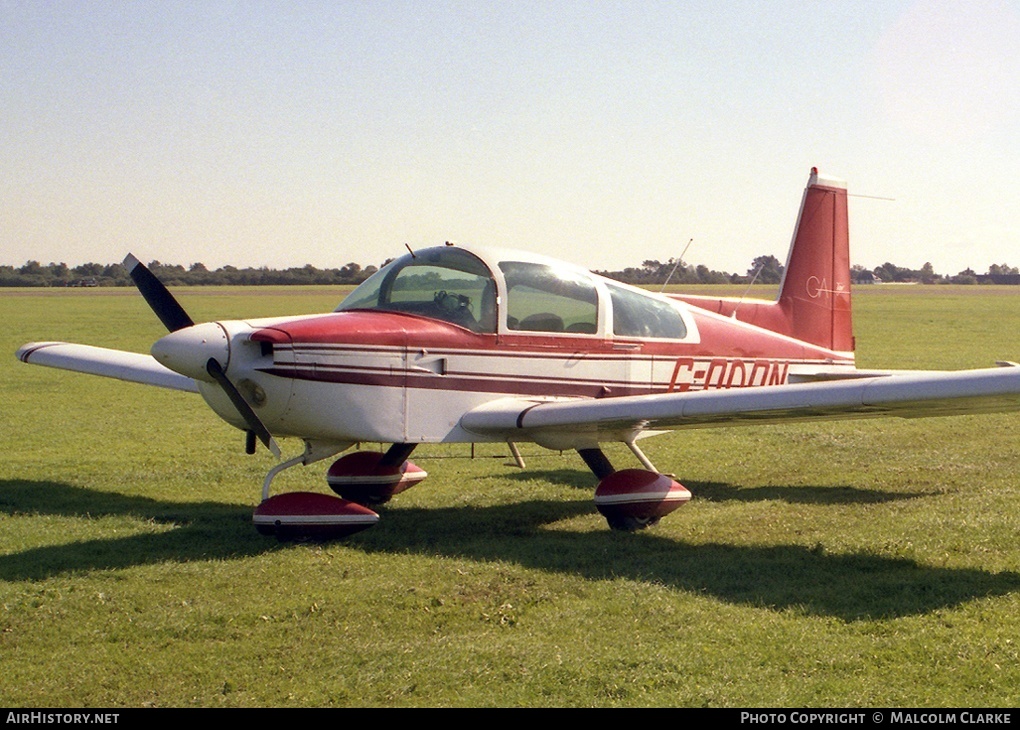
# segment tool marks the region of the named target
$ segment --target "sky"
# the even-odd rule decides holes
[[[144,262],[274,267],[376,265],[406,249],[451,242],[526,249],[603,270],[676,257],[692,238],[686,262],[743,274],[762,253],[784,260],[810,167],[849,182],[852,262],[871,268],[886,262],[952,274],[969,267],[982,274],[991,263],[1020,265],[1020,52],[1020,0],[745,1],[369,0],[71,2],[0,0],[0,264],[118,262],[130,251]]]

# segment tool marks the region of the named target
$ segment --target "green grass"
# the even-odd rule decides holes
[[[144,351],[163,331],[138,295],[85,292],[0,292],[0,448],[0,706],[396,706],[425,705],[634,706],[1016,706],[1020,684],[1020,484],[1020,415],[834,423],[685,432],[646,440],[642,446],[660,468],[677,473],[696,498],[652,530],[637,534],[611,533],[592,505],[593,479],[577,456],[524,447],[529,469],[517,470],[498,446],[479,447],[473,461],[466,446],[421,447],[414,457],[431,477],[386,507],[380,525],[343,542],[285,545],[258,535],[249,523],[271,456],[244,456],[240,433],[217,420],[196,396],[22,365],[12,351],[29,340],[63,339]],[[1008,288],[889,287],[854,291],[860,367],[946,368],[987,366],[997,359],[1020,359],[1020,293]],[[183,290],[177,293],[195,320],[330,310],[343,295],[332,289]],[[284,473],[276,489],[325,489],[322,464]],[[609,455],[619,466],[634,464],[626,450],[615,446]]]

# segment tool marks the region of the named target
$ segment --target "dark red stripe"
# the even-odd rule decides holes
[[[604,382],[563,381],[546,383],[518,379],[497,381],[476,378],[427,375],[404,373],[391,374],[368,370],[357,371],[347,370],[343,372],[314,370],[305,368],[274,368],[261,370],[272,375],[306,381],[341,384],[365,385],[428,390],[438,390],[516,395],[598,397],[604,393]],[[620,385],[613,385],[614,395],[639,395],[665,391],[665,386],[658,389]]]

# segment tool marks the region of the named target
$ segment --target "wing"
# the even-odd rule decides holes
[[[159,387],[198,393],[197,387],[194,380],[169,370],[148,355],[85,345],[57,342],[27,343],[16,352],[22,362],[110,377]]]
[[[504,433],[507,439],[550,441],[544,434],[555,434],[556,442],[627,440],[642,431],[885,416],[920,417],[1020,410],[1020,366],[955,372],[918,372],[878,375],[858,379],[773,386],[585,400],[538,401],[521,398],[500,399],[474,409],[463,416],[461,426],[478,434]]]

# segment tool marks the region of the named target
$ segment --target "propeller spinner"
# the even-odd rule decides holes
[[[152,355],[169,369],[195,379],[216,383],[222,388],[249,428],[249,434],[255,434],[278,459],[281,455],[280,448],[266,426],[226,374],[226,366],[229,362],[229,341],[222,327],[215,323],[196,324],[164,285],[134,255],[128,254],[123,264],[145,300],[171,333],[153,344]],[[252,440],[250,435],[247,443],[251,452]]]

